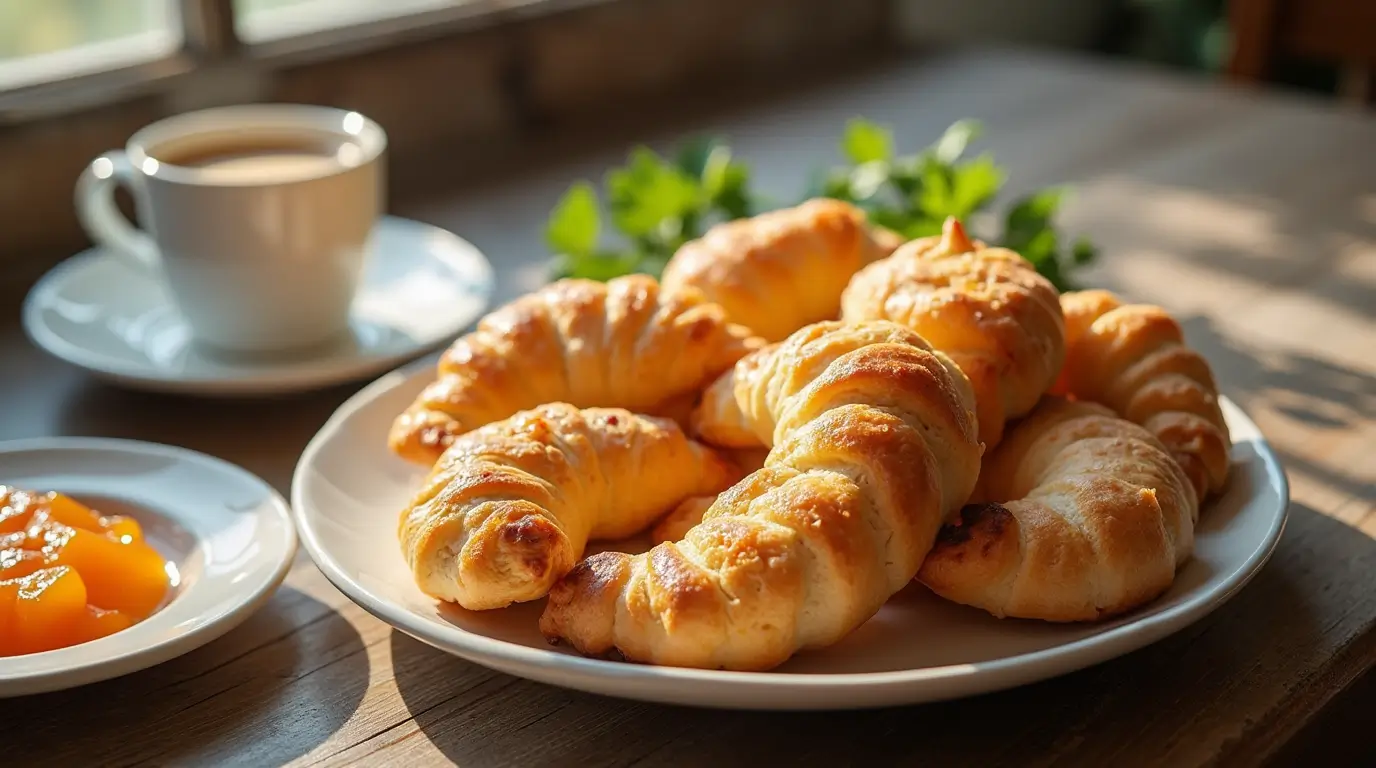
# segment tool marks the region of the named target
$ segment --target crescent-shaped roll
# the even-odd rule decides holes
[[[424,483],[400,517],[399,536],[404,556],[420,589],[428,595],[478,611],[539,598],[581,558],[589,540],[615,540],[634,536],[684,499],[718,492],[740,476],[733,465],[710,449],[688,438],[672,420],[642,416],[619,408],[578,409],[567,403],[550,403],[479,428],[457,438],[436,463]]]
[[[1199,502],[1189,481],[1155,435],[1098,404],[1047,396],[1032,414],[1018,423],[985,461],[978,486],[957,520],[943,527],[917,578],[939,595],[956,602],[980,608],[998,617],[1015,617],[1060,622],[1091,621],[1117,615],[1155,599],[1173,583],[1175,572],[1192,554]]]
[[[916,330],[936,348],[953,357],[975,389],[981,439],[990,449],[1000,442],[1006,421],[1027,413],[1054,382],[1065,357],[1065,331],[1056,288],[1017,253],[970,240],[958,220],[949,217],[940,236],[911,241],[898,248],[892,255],[859,271],[845,289],[842,299],[842,320],[889,319]]]
[[[1110,291],[1090,290],[1068,293],[1060,297],[1067,326],[1067,358],[1055,391],[1106,405],[1121,416],[1147,428],[1161,440],[1184,469],[1201,500],[1221,491],[1228,478],[1231,438],[1219,404],[1217,385],[1207,360],[1185,343],[1181,325],[1160,306],[1124,303]]]
[[[620,407],[642,413],[671,416],[688,412],[698,391],[747,352],[765,344],[744,327],[728,321],[724,310],[690,287],[668,293],[649,275],[628,275],[605,282],[565,278],[519,298],[483,317],[474,331],[456,340],[439,359],[438,376],[393,423],[388,439],[391,450],[409,460],[429,466],[456,437],[472,429],[547,402],[566,402],[579,407]]]
[[[840,308],[840,294],[847,281],[861,267],[891,252],[902,239],[887,230],[870,230],[864,212],[853,204],[819,197],[796,206],[714,225],[702,236],[681,246],[665,267],[662,280],[667,291],[689,286],[701,290],[709,299],[723,306],[731,320],[745,325],[769,341],[779,341],[808,323],[836,319]]]
[[[767,399],[771,404],[766,424],[756,425],[771,449],[764,466],[722,493],[681,540],[659,544],[643,555],[603,552],[585,559],[553,587],[539,625],[548,639],[567,641],[585,655],[617,651],[628,660],[665,665],[759,671],[777,666],[799,650],[832,645],[870,618],[891,595],[910,583],[944,519],[963,505],[978,475],[980,454],[970,387],[955,364],[912,331],[884,321],[848,325],[832,321],[804,327],[783,342],[751,354],[708,391],[735,398],[741,411]],[[725,412],[724,404],[706,414]]]

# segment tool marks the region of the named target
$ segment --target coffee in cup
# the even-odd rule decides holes
[[[384,131],[359,113],[318,106],[265,104],[208,109],[167,118],[135,132],[124,150],[106,153],[87,166],[76,186],[76,208],[82,224],[95,242],[136,265],[160,273],[197,342],[238,353],[274,351],[318,345],[344,333],[374,228],[385,207]],[[112,197],[116,183],[130,188],[142,229],[134,228],[119,212]]]

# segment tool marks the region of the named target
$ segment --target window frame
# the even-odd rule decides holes
[[[464,0],[424,10],[371,18],[341,26],[322,28],[250,43],[239,37],[233,0],[176,0],[182,45],[167,56],[97,71],[90,71],[0,90],[0,126],[15,125],[106,106],[142,97],[164,95],[181,102],[181,95],[201,92],[208,81],[223,83],[228,77],[246,83],[275,69],[328,61],[517,20],[616,1],[612,0]],[[248,93],[233,88],[232,101],[254,96],[251,84]]]

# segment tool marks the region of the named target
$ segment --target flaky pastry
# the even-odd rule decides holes
[[[552,402],[463,434],[445,451],[400,517],[399,536],[405,557],[420,590],[433,597],[457,603],[468,609],[490,609],[539,598],[580,559],[589,540],[621,540],[639,533],[682,500],[719,491],[741,476],[732,464],[708,448],[686,437],[673,420],[641,416],[619,408],[580,408]]]
[[[1192,554],[1199,503],[1189,480],[1154,435],[1097,404],[1047,396],[1032,414],[1018,423],[985,461],[976,490],[956,521],[943,527],[917,578],[942,597],[986,610],[993,615],[1062,622],[1095,620],[1117,615],[1155,599],[1173,583],[1175,572]]]
[[[474,331],[456,340],[439,359],[437,377],[393,423],[388,440],[392,451],[409,460],[429,466],[456,437],[472,429],[544,403],[566,402],[579,407],[620,407],[642,413],[670,416],[689,413],[698,391],[747,352],[765,344],[744,327],[728,321],[723,309],[689,287],[669,294],[647,275],[628,275],[604,283],[581,279],[563,279],[512,301],[483,318]]]
[[[714,420],[732,420],[734,430],[755,433],[759,445],[772,446],[764,466],[722,493],[680,541],[661,543],[645,554],[599,553],[584,560],[552,588],[539,626],[549,639],[567,641],[583,654],[602,654],[616,649],[627,659],[664,665],[751,670],[771,669],[802,649],[825,647],[838,641],[876,613],[886,600],[911,581],[945,517],[959,509],[975,484],[980,458],[971,388],[957,366],[913,332],[887,321],[846,324],[832,321],[804,327],[783,342],[751,354],[709,388],[695,422],[711,435]]]
[[[909,241],[888,257],[861,270],[853,277],[842,296],[842,320],[888,319],[914,329],[938,349],[951,356],[970,380],[976,395],[981,440],[991,449],[1000,442],[1006,421],[1027,413],[1051,386],[1065,359],[1065,332],[1056,288],[1016,252],[970,240],[958,219],[947,219],[941,236]]]
[[[666,265],[662,280],[667,291],[689,286],[702,290],[710,300],[722,304],[732,321],[744,324],[769,341],[779,341],[808,323],[837,319],[842,288],[859,268],[890,253],[901,241],[893,232],[868,227],[864,212],[852,204],[819,197],[794,206],[716,225],[701,237],[682,246]]]

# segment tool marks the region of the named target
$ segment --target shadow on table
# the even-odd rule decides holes
[[[7,765],[279,765],[308,753],[335,733],[356,711],[369,685],[369,664],[363,641],[350,623],[327,606],[290,587],[282,587],[266,605],[236,629],[202,648],[150,669],[76,689],[0,701],[0,763]]]
[[[981,765],[1018,764],[1064,757],[1088,764],[1194,764],[1221,752],[1252,749],[1295,723],[1289,716],[1296,681],[1318,673],[1352,637],[1369,630],[1376,613],[1376,594],[1363,605],[1351,605],[1352,583],[1376,569],[1376,542],[1305,506],[1294,505],[1290,525],[1272,561],[1247,588],[1207,618],[1152,646],[1073,674],[1003,692],[949,702],[866,711],[776,713],[719,711],[647,704],[563,690],[492,672],[395,633],[391,641],[397,687],[413,719],[433,745],[456,764],[569,765],[688,764],[714,766],[881,764],[966,765],[975,756]],[[1315,570],[1314,550],[1323,551],[1332,569]],[[941,642],[935,638],[914,638],[914,642]]]
[[[1335,434],[1358,429],[1371,414],[1376,413],[1376,377],[1316,356],[1297,351],[1269,349],[1262,353],[1220,333],[1207,318],[1196,316],[1182,320],[1188,341],[1208,359],[1219,380],[1220,389],[1247,411],[1259,403],[1310,430],[1333,430]],[[1329,456],[1330,461],[1323,461],[1323,446],[1314,441],[1315,450],[1299,451],[1298,446],[1289,446],[1283,436],[1278,435],[1270,441],[1288,472],[1298,471],[1316,478],[1345,495],[1371,498],[1374,492],[1370,483],[1346,473],[1342,455]]]

